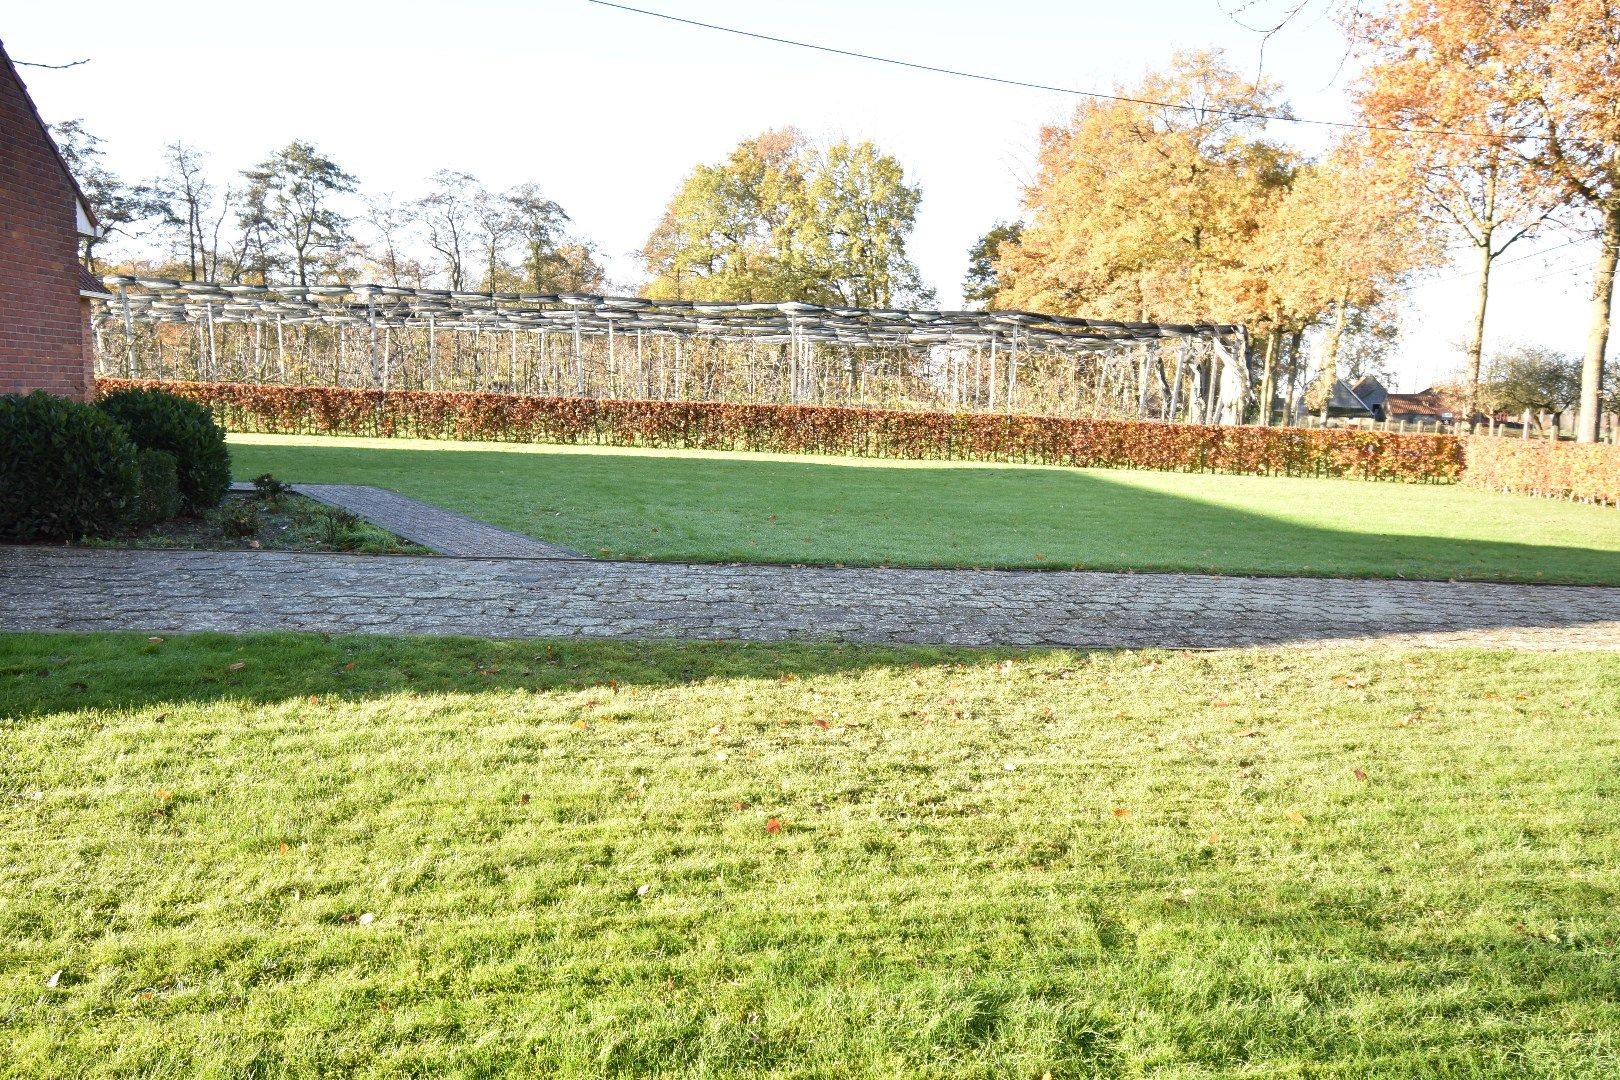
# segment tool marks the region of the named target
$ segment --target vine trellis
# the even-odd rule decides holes
[[[684,301],[581,294],[481,293],[368,285],[264,286],[111,275],[95,316],[98,373],[125,377],[411,389],[475,390],[564,396],[846,404],[1204,420],[1230,413],[1248,394],[1246,332],[1233,325],[1132,323],[1008,311],[938,311],[830,308],[801,303]]]

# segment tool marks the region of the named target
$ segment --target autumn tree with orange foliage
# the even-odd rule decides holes
[[[1540,138],[1534,143],[1530,163],[1555,177],[1575,204],[1595,217],[1600,249],[1593,276],[1590,321],[1582,368],[1576,432],[1579,442],[1597,441],[1605,359],[1609,339],[1616,268],[1620,260],[1620,4],[1607,0],[1472,0],[1496,13],[1499,25],[1521,44],[1509,56],[1521,95],[1541,118]]]
[[[1244,245],[1255,233],[1267,198],[1283,190],[1297,161],[1291,152],[1262,138],[1264,122],[1255,115],[1279,110],[1273,85],[1256,86],[1240,78],[1217,52],[1177,53],[1169,72],[1149,76],[1130,96],[1173,102],[1183,107],[1169,108],[1126,101],[1089,100],[1077,107],[1069,123],[1042,129],[1038,174],[1023,198],[1033,218],[1016,241],[1001,248],[997,304],[1063,314],[1169,321],[1240,321],[1248,314],[1238,282],[1245,274]]]
[[[1364,122],[1375,129],[1369,136],[1372,152],[1395,167],[1408,164],[1420,197],[1419,210],[1438,227],[1472,247],[1476,270],[1476,296],[1466,347],[1463,414],[1471,426],[1480,404],[1481,363],[1493,263],[1512,246],[1530,235],[1567,201],[1567,195],[1548,169],[1525,158],[1541,129],[1542,111],[1525,92],[1517,65],[1525,36],[1509,5],[1475,0],[1417,0],[1393,12],[1362,16],[1351,21],[1352,32],[1371,60],[1355,94]]]
[[[1330,395],[1338,373],[1341,347],[1349,325],[1377,318],[1413,272],[1440,262],[1441,250],[1417,209],[1415,188],[1402,162],[1379,155],[1364,138],[1344,138],[1320,161],[1299,166],[1284,196],[1273,205],[1249,250],[1250,262],[1266,280],[1274,334],[1289,328],[1299,332],[1320,321],[1323,329],[1313,406]]]
[[[1322,163],[1312,163],[1266,137],[1264,115],[1287,114],[1271,84],[1256,84],[1238,75],[1218,52],[1178,53],[1169,71],[1152,76],[1122,96],[1173,103],[1168,107],[1131,101],[1092,101],[1079,105],[1069,123],[1042,131],[1039,173],[1024,198],[1032,217],[1017,241],[1002,245],[995,305],[1064,314],[1171,322],[1196,321],[1242,323],[1256,333],[1261,353],[1258,419],[1269,423],[1280,368],[1298,376],[1299,343],[1305,332],[1331,312],[1323,360],[1330,372],[1336,363],[1338,342],[1352,313],[1378,305],[1405,274],[1432,261],[1432,249],[1414,219],[1409,177],[1378,162],[1363,143],[1345,143]],[[1248,386],[1247,364],[1233,358],[1220,373]]]
[[[1032,217],[1016,241],[1002,245],[996,267],[999,284],[994,306],[1093,317],[1172,322],[1201,321],[1252,324],[1265,318],[1269,306],[1245,254],[1269,202],[1281,195],[1297,162],[1293,153],[1264,138],[1261,114],[1278,112],[1274,86],[1244,81],[1217,52],[1177,53],[1168,72],[1150,75],[1129,97],[1174,103],[1175,108],[1129,101],[1090,100],[1078,106],[1068,123],[1042,130],[1039,171],[1023,200]],[[1233,423],[1250,391],[1246,357],[1224,356],[1220,372],[1224,418]]]

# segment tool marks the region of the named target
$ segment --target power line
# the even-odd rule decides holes
[[[1548,249],[1528,253],[1509,259],[1492,259],[1492,271],[1504,266],[1531,259],[1545,257],[1568,247],[1588,241],[1590,237],[1578,236],[1572,239]],[[1475,276],[1471,271],[1419,282],[1397,290],[1398,294],[1406,294],[1428,286],[1462,280]],[[1575,263],[1558,272],[1566,272],[1583,267],[1585,263]],[[1470,244],[1459,247],[1458,251],[1476,250],[1477,245]],[[1507,282],[1501,284],[1516,284],[1524,282]],[[1526,280],[1535,281],[1541,278],[1532,278]]]
[[[1495,266],[1501,266],[1544,256],[1571,246],[1589,241],[1590,237],[1578,236],[1563,243],[1542,251],[1531,252],[1509,259],[1503,260],[1499,259],[1494,261]]]
[[[685,25],[767,42],[932,73],[996,84],[1109,101],[1134,104],[1220,116],[1240,120],[1263,120],[1362,131],[1380,131],[1420,135],[1457,136],[1496,141],[1502,135],[1460,129],[1403,127],[1396,125],[1373,125],[1305,118],[1284,114],[1201,108],[1193,105],[1062,87],[955,69],[866,53],[709,23],[605,0],[586,0],[587,3]],[[1525,135],[1521,138],[1541,140],[1546,136]]]
[[[1586,263],[1577,263],[1529,278],[1501,283],[1508,285],[1523,285],[1562,275],[1580,271],[1587,271],[1591,269]]]

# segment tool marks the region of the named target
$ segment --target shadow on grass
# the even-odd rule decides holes
[[[299,633],[150,635],[129,633],[0,634],[0,720],[82,709],[130,709],[165,703],[226,701],[271,704],[313,696],[355,701],[398,694],[428,695],[693,686],[710,682],[786,682],[879,669],[992,666],[1011,653],[1026,656],[1053,650],[996,650],[826,644],[720,642],[644,643],[605,641],[493,640],[459,637],[417,638]]]
[[[1524,521],[1475,520],[1475,530],[1573,531],[1578,523],[1559,519],[1590,510],[1436,486],[1288,478],[1208,476],[1210,495],[1191,497],[1111,478],[1104,471],[856,460],[847,465],[813,458],[618,452],[525,451],[373,445],[349,447],[334,439],[322,445],[248,444],[237,447],[245,468],[269,468],[291,481],[360,483],[384,487],[510,529],[588,552],[659,561],[1129,570],[1620,585],[1620,514],[1607,547],[1421,534],[1425,524],[1523,512]],[[1309,510],[1316,501],[1323,517],[1366,522],[1359,528],[1313,526],[1275,516]],[[1210,501],[1231,493],[1276,513]]]

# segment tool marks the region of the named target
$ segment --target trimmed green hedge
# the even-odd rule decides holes
[[[160,450],[172,454],[177,465],[180,498],[183,510],[196,514],[218,505],[230,486],[230,461],[224,432],[207,407],[177,395],[150,386],[117,390],[98,399],[96,406],[124,427],[138,448]]]
[[[164,450],[142,449],[137,453],[140,481],[139,496],[134,518],[135,524],[145,527],[176,517],[181,512],[182,502],[179,487],[178,466],[174,455]]]
[[[96,408],[37,390],[30,394],[0,396],[0,541],[74,541],[86,536],[106,535],[123,523],[137,507],[141,483],[135,448],[124,428],[106,413]]]

